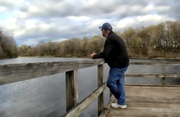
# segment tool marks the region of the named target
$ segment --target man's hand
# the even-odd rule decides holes
[[[92,59],[95,54],[96,56],[96,52],[92,51],[94,52],[90,55],[90,56]]]

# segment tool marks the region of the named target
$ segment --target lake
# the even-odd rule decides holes
[[[59,73],[59,74],[43,77],[25,81],[18,82],[0,86],[0,117],[57,117],[61,116],[66,112],[65,108],[66,104],[65,83],[65,73]],[[78,84],[79,102],[81,101],[89,95],[95,90],[97,89],[97,67],[91,67],[87,68],[78,70]],[[45,58],[37,57],[18,57],[20,58],[0,60],[0,64],[13,64],[24,63],[45,62],[49,62],[82,60],[89,59],[87,58],[53,58],[49,57]],[[137,65],[130,65],[126,73],[131,73],[135,74],[142,73],[161,73],[161,66],[155,65],[156,66],[148,65],[141,66]],[[147,79],[139,78],[125,78],[125,84],[146,84],[161,85],[161,78],[151,78]],[[86,108],[80,116],[81,117],[97,117],[97,99],[91,105]],[[179,60],[155,60],[131,59],[130,62],[172,62],[172,63],[176,62],[180,62]],[[172,73],[177,74],[180,70],[180,66],[166,66],[166,73],[168,74]],[[167,85],[173,84],[180,85],[180,80],[178,79],[171,80],[167,79]],[[106,81],[108,74],[109,67],[106,63],[104,66],[104,75],[105,77],[104,82]],[[104,94],[106,105],[109,99],[109,89],[107,88]]]

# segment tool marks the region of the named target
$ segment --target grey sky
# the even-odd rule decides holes
[[[30,45],[35,45],[39,43],[39,42],[60,41],[65,39],[76,38],[90,37],[96,35],[100,35],[101,33],[98,28],[101,25],[105,22],[111,23],[115,31],[122,31],[129,27],[139,27],[151,25],[155,24],[169,20],[175,20],[180,18],[179,10],[180,4],[180,0],[112,0],[108,1],[100,0],[42,0],[44,1],[36,0],[18,0],[14,1],[10,0],[0,0],[0,27],[7,31],[14,37],[16,41],[19,46],[23,44]]]

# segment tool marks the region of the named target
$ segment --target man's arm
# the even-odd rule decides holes
[[[104,52],[102,52],[98,54],[97,54],[93,52],[91,55],[91,57],[92,59],[103,58],[105,59],[105,61],[109,60],[111,56],[110,55],[111,51],[114,49],[115,45],[115,41],[113,40],[108,40],[105,44],[103,51]]]
[[[103,58],[104,58],[104,53],[102,52],[98,54],[94,54],[92,58],[92,59]]]

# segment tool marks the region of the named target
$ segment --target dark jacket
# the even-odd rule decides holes
[[[104,58],[105,62],[111,67],[122,68],[127,67],[129,64],[129,59],[126,47],[124,41],[117,35],[112,31],[111,31],[108,36],[108,37],[105,42],[103,52],[100,53],[93,56],[93,59],[100,58]]]

